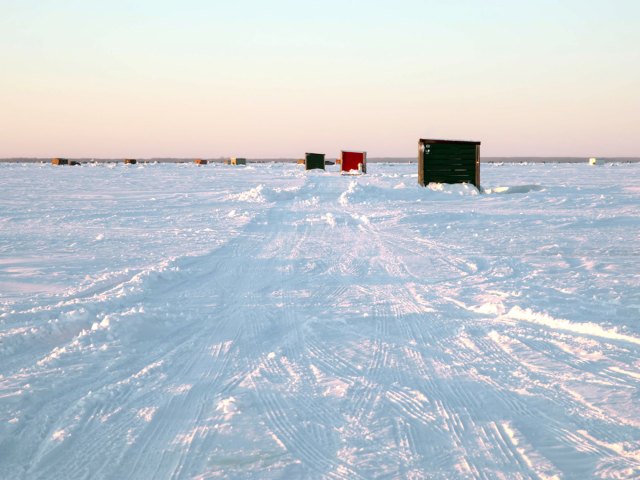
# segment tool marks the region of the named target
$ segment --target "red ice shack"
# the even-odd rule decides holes
[[[349,172],[353,170],[357,171],[361,171],[362,173],[366,173],[366,152],[341,151],[341,172]]]

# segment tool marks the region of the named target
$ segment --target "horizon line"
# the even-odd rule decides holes
[[[130,157],[8,157],[0,158],[0,163],[48,163],[54,158],[65,158],[81,162],[92,163],[118,163],[130,158],[146,162],[171,163],[190,163],[198,159],[203,159],[215,163],[221,162],[232,157],[227,156],[209,157]],[[481,157],[481,163],[490,163],[503,162],[507,163],[520,162],[540,163],[544,162],[557,163],[582,163],[593,157],[605,162],[623,162],[636,163],[640,162],[640,157],[632,156],[605,156],[599,157],[577,156],[533,156],[517,155],[515,156],[491,156]],[[300,157],[242,157],[253,163],[296,163]],[[417,161],[417,157],[371,157],[366,160],[373,163],[411,163]]]

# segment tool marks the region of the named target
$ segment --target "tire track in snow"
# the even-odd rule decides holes
[[[247,279],[249,284],[248,287],[252,287],[251,279],[256,277],[246,274],[250,272],[250,268],[244,268],[244,263],[237,261],[244,257],[244,253],[247,249],[246,243],[250,244],[255,242],[265,240],[262,236],[256,234],[256,227],[254,223],[246,229],[246,234],[239,238],[233,249],[230,262],[233,267],[229,270],[232,274],[228,280],[223,278],[218,283],[217,288],[221,288],[224,292],[223,298],[225,304],[230,306],[232,310],[225,312],[224,310],[220,313],[228,318],[234,318],[241,314],[237,307],[243,302],[235,301],[245,294],[245,290],[238,291],[234,281],[236,275],[240,275],[242,279]],[[177,464],[172,467],[175,475],[180,475],[180,472],[196,468],[188,465],[187,458],[199,457],[193,453],[189,454],[189,450],[183,451]],[[229,387],[233,386],[232,388],[239,386],[243,377],[251,371],[247,368],[244,374],[240,373],[236,373],[223,391],[230,393]],[[196,435],[195,439],[201,440],[203,436],[207,439],[210,437],[202,435],[209,432],[202,430],[197,430],[202,422],[199,421],[204,415],[204,410],[202,409],[196,414],[196,420],[192,431],[197,431],[202,432]],[[187,447],[192,449],[194,437],[189,436],[190,440]],[[201,442],[204,446],[196,448],[195,453],[205,448],[206,442]],[[241,325],[241,331],[246,333],[246,325]],[[239,352],[244,356],[249,352]],[[200,393],[197,397],[203,397]]]
[[[108,383],[94,391],[90,392],[88,397],[81,398],[76,404],[81,406],[70,409],[58,423],[64,425],[67,418],[73,417],[79,408],[81,413],[84,408],[85,398],[97,397],[101,409],[113,404],[118,405],[118,409],[130,412],[135,410],[135,406],[140,392],[144,395],[144,404],[157,405],[162,405],[160,401],[163,397],[166,382],[161,379],[155,382],[156,386],[141,385],[134,391],[129,386],[129,380],[139,378],[137,374],[114,383]],[[213,371],[213,365],[204,370],[204,365],[198,363],[199,359],[207,357],[210,351],[209,347],[205,340],[201,340],[202,345],[194,352],[194,335],[189,335],[170,351],[156,354],[164,364],[174,365],[176,359],[184,358],[188,361],[178,362],[183,364],[179,370],[170,371],[169,367],[163,367],[162,376],[169,377],[169,381],[176,377],[184,378],[192,369],[197,371],[189,373],[189,377],[198,380],[206,389],[205,380],[213,388],[228,364],[228,357],[221,363],[216,363],[217,369]],[[127,429],[131,426],[131,416],[120,415],[116,418],[116,422],[110,421],[106,424],[102,422],[95,425],[98,430],[104,430],[107,426],[110,438],[122,437]],[[206,401],[207,395],[197,395],[196,389],[185,395],[180,396],[181,399],[189,399],[188,395],[194,395],[196,399]],[[96,451],[105,451],[104,440],[98,436],[94,447]],[[175,407],[178,411],[188,411],[186,400]],[[156,429],[155,434],[150,436],[156,444],[161,438],[160,431]],[[90,443],[84,442],[82,453],[86,454],[90,449]],[[80,424],[84,429],[92,423],[88,421]],[[165,414],[165,407],[160,406],[159,413]],[[97,421],[96,414],[87,418]],[[189,355],[184,356],[184,350],[189,350]],[[142,451],[148,451],[143,446]],[[73,435],[73,429],[69,432]]]
[[[536,392],[562,412],[567,418],[550,417],[540,412],[546,419],[537,435],[549,436],[553,443],[559,443],[558,447],[565,450],[565,454],[555,460],[569,464],[575,469],[580,462],[579,458],[583,457],[590,452],[598,454],[601,458],[611,456],[609,452],[600,448],[591,441],[568,434],[563,425],[572,424],[577,428],[589,428],[594,434],[606,438],[610,435],[608,425],[621,424],[637,429],[638,425],[633,419],[624,417],[621,412],[602,409],[573,389],[571,382],[575,385],[584,385],[584,379],[571,373],[574,369],[564,364],[553,362],[546,356],[536,352],[537,357],[530,357],[533,351],[524,349],[525,355],[518,360],[523,366],[527,367],[540,378],[530,382],[535,385]],[[525,346],[515,340],[506,340],[507,337],[498,337],[494,336],[507,352],[516,358]],[[627,468],[637,468],[637,464],[621,459],[617,461],[627,464]]]
[[[62,458],[79,435],[88,437],[98,417],[109,415],[110,429],[104,436],[112,458],[130,468],[136,451],[119,450],[117,437],[127,433],[124,428],[134,408],[152,419],[147,424],[149,456],[171,439],[171,425],[162,425],[161,418],[189,410],[173,424],[181,437],[160,460],[137,457],[136,471],[162,477],[184,478],[224,471],[227,476],[242,476],[242,466],[255,475],[276,476],[284,472],[312,476],[410,477],[421,473],[476,478],[542,478],[558,471],[562,474],[624,476],[625,468],[632,469],[638,428],[618,424],[616,418],[579,418],[586,407],[562,388],[584,380],[606,386],[608,392],[637,390],[635,370],[633,345],[602,341],[599,358],[580,362],[580,341],[535,326],[505,322],[464,309],[463,302],[494,289],[517,289],[518,283],[529,282],[531,289],[543,287],[530,264],[499,259],[482,264],[474,251],[464,251],[448,237],[426,234],[378,204],[374,188],[367,204],[350,203],[343,208],[324,203],[347,185],[342,179],[306,177],[306,185],[272,211],[267,204],[254,209],[261,215],[206,267],[217,282],[203,275],[201,290],[185,292],[189,286],[177,277],[161,278],[176,290],[149,287],[148,293],[159,292],[174,304],[176,328],[162,328],[176,353],[140,352],[131,368],[152,365],[152,360],[164,360],[153,385],[150,380],[137,392],[124,388],[113,396],[126,412],[107,409],[97,402],[85,408],[76,433],[62,439],[58,452]],[[99,360],[135,343],[133,331],[124,330],[127,302],[146,305],[144,319],[128,323],[141,331],[162,320],[162,304],[153,312],[145,298],[135,303],[133,294],[121,306],[114,302],[111,326],[90,333],[82,350],[70,351],[42,365],[37,373],[63,376],[83,353]],[[233,349],[219,383],[207,389],[215,374],[204,360],[206,343],[197,339],[198,320],[178,318],[182,303],[200,312],[212,311],[231,320],[224,329],[202,329],[199,334],[227,340],[234,331],[246,342]],[[143,410],[160,402],[149,389],[165,389],[184,382],[197,383],[191,377],[201,377],[201,391],[194,386],[170,407],[160,404],[155,413]],[[234,395],[239,411],[228,421],[215,406]],[[24,385],[18,371],[4,382],[15,392]],[[489,336],[494,331],[514,344],[510,353]],[[88,346],[102,343],[114,349],[102,357]],[[55,464],[43,465],[33,472],[56,474]],[[118,365],[118,379],[130,378],[134,373]],[[436,202],[412,210],[429,212],[441,207]],[[115,471],[107,464],[96,469],[98,477]],[[412,245],[415,235],[434,244]],[[232,431],[211,431],[221,421]],[[356,181],[362,183],[385,181],[364,176]],[[183,328],[183,347],[177,348],[179,329]],[[82,473],[87,464],[78,463],[72,472]],[[76,378],[86,377],[77,361]],[[213,317],[202,318],[201,325],[218,320]],[[59,404],[72,404],[73,394]],[[94,319],[81,320],[90,328]],[[218,369],[224,359],[211,362]]]
[[[445,428],[452,433],[453,444],[454,450],[462,448],[461,452],[465,452],[468,448],[472,448],[473,443],[465,432],[468,428],[461,428],[462,423],[457,414],[454,413],[455,408],[446,406],[443,399],[455,398],[457,402],[461,403],[473,410],[480,408],[479,404],[466,390],[458,386],[448,390],[442,391],[442,386],[435,388],[435,384],[431,383],[432,388],[430,394],[435,395],[441,395],[442,397],[438,404],[442,417],[449,420],[445,421]],[[423,309],[423,302],[415,303],[417,299],[415,295],[410,299],[403,299],[404,309],[418,313]],[[465,261],[461,260],[457,262],[449,262],[448,264],[464,274],[475,273],[475,270],[470,271]],[[430,341],[436,340],[436,345],[451,354],[451,350],[441,341],[431,336]],[[401,269],[394,269],[393,273],[397,275],[402,271],[405,275],[411,271],[404,264]],[[422,417],[423,424],[430,425],[435,417]],[[475,472],[481,471],[482,464],[481,461],[478,465],[480,470],[472,465],[466,465]],[[419,371],[425,374],[434,369],[422,366]],[[387,240],[390,244],[397,244],[397,239],[390,235]],[[416,342],[420,336],[416,335],[411,338],[407,339],[409,344]],[[411,329],[401,325],[393,325],[397,328],[403,328],[406,333],[410,333]],[[403,405],[406,413],[412,411],[406,407],[412,403],[408,402]],[[443,255],[442,249],[437,248],[436,253]],[[423,338],[420,345],[428,344]],[[453,360],[454,363],[465,363],[463,358],[461,362]],[[415,361],[416,358],[414,354],[411,358]],[[481,435],[481,431],[475,433]],[[410,253],[419,253],[414,251]]]
[[[330,424],[331,411],[324,408],[321,402],[311,401],[308,396],[311,391],[317,391],[310,364],[306,362],[302,364],[296,363],[304,358],[304,337],[300,320],[296,311],[296,300],[285,289],[279,299],[283,308],[278,318],[280,329],[286,333],[275,348],[252,366],[255,373],[249,376],[258,404],[263,406],[265,418],[278,442],[284,446],[288,452],[301,461],[306,468],[332,478],[361,478],[343,462],[337,461],[330,444],[326,445],[326,439],[318,435],[323,429],[315,433],[302,426],[298,417],[301,412],[306,412],[303,418],[309,418],[318,426]],[[283,253],[292,252],[289,257],[295,260],[303,255],[303,247],[307,242],[313,225],[298,223],[296,228],[295,245],[290,245],[289,237],[279,238],[283,233],[277,232],[266,235],[265,244],[270,246],[277,245],[277,250],[269,248],[270,256],[282,257]],[[271,334],[263,335],[261,327],[269,327],[262,322],[259,327],[257,323],[261,318],[252,319],[254,331],[253,338],[276,338]],[[276,221],[285,213],[272,212],[273,219],[268,222]],[[290,406],[288,398],[293,395],[296,401],[297,408]],[[286,288],[287,282],[278,282]],[[281,358],[275,352],[280,352]],[[286,386],[286,392],[281,389]]]
[[[220,253],[219,250],[216,254],[216,252],[207,256],[201,257],[198,260],[202,263],[198,264],[199,272],[190,272],[193,273],[199,273],[200,279],[206,276],[210,270],[207,270],[208,263],[206,258],[211,258],[215,260],[215,256]],[[160,289],[164,292],[171,292],[178,288],[178,295],[180,295],[180,291],[179,287],[185,283],[183,281],[173,282],[172,286],[163,286],[165,287]],[[191,266],[195,265],[195,261],[191,260]],[[144,293],[149,295],[148,287]],[[188,365],[193,366],[195,362],[192,362]],[[201,395],[200,399],[207,397]],[[203,266],[203,257],[205,261]],[[157,434],[155,437],[157,440]],[[188,342],[189,340],[184,341]],[[233,246],[233,242],[231,245]],[[184,405],[181,406],[184,407]]]

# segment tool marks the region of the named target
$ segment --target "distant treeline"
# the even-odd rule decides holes
[[[481,157],[481,163],[588,163],[588,157]],[[379,157],[377,158],[368,158],[366,162],[375,163],[417,163],[416,157]],[[190,163],[194,162],[195,158],[137,158],[138,162],[145,163]],[[0,158],[0,163],[50,163],[52,158],[41,158],[18,157],[14,158]],[[120,163],[124,162],[124,158],[70,158],[68,159],[82,163]],[[298,158],[247,158],[248,163],[296,163]],[[608,163],[640,163],[640,157],[597,157],[599,162]],[[211,163],[224,163],[226,158],[221,157],[217,158],[209,158],[201,157]],[[331,161],[331,156],[327,158]]]

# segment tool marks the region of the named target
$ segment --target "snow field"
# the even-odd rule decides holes
[[[640,165],[482,165],[484,195],[468,185],[418,187],[414,165],[372,164],[366,177],[340,176],[335,168],[325,173],[304,171],[298,165],[164,165],[55,167],[0,164],[0,478],[637,478],[640,474],[640,261]]]

